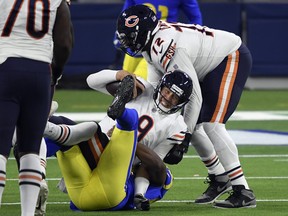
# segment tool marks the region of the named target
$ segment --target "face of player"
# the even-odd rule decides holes
[[[179,101],[179,97],[168,88],[164,86],[161,91],[160,97],[159,100],[160,104],[166,108],[170,109],[171,108],[172,108],[177,105],[178,105]]]

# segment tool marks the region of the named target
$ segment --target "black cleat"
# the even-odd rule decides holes
[[[136,194],[134,197],[134,204],[136,209],[138,210],[145,211],[149,211],[150,209],[150,203],[148,199],[146,198],[141,194]]]
[[[111,104],[108,109],[107,113],[109,117],[115,120],[121,116],[125,108],[126,103],[128,103],[133,97],[134,84],[134,80],[132,76],[131,75],[127,75],[129,76],[124,77],[119,87],[116,92],[115,96]]]
[[[226,208],[224,209],[233,208],[255,208],[256,206],[256,198],[252,190],[246,189],[245,189],[244,185],[234,185],[232,186],[233,190],[231,194],[226,200],[222,201],[216,201],[213,207],[218,208]]]
[[[230,181],[227,175],[217,175],[209,174],[204,183],[209,184],[208,188],[206,190],[202,195],[195,200],[195,203],[198,204],[207,204],[212,203],[220,196],[228,191],[232,189]]]

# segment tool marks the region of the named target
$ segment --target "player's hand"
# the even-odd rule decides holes
[[[186,133],[185,137],[183,141],[179,146],[179,144],[175,144],[173,147],[167,154],[163,160],[165,163],[173,165],[174,164],[178,164],[183,158],[184,153],[187,153],[188,151],[189,145],[191,138],[192,135],[190,133]]]

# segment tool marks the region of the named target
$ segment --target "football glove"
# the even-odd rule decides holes
[[[188,151],[189,145],[191,138],[192,135],[190,133],[186,133],[185,137],[183,141],[179,146],[179,144],[175,144],[173,147],[167,154],[163,160],[166,163],[171,165],[178,164],[183,158],[184,153],[187,153]]]

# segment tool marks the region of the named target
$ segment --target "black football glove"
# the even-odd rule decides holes
[[[173,147],[167,154],[163,160],[166,163],[171,165],[178,164],[183,158],[184,153],[187,153],[189,146],[190,141],[191,139],[191,135],[190,133],[186,133],[185,137],[183,141],[180,145],[176,144]]]

